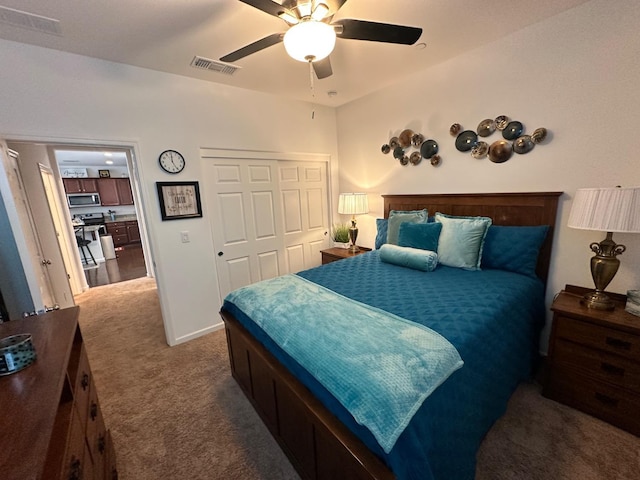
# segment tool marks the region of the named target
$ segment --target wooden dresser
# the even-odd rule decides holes
[[[580,298],[588,289],[567,285],[554,301],[552,307],[554,314],[549,349],[549,372],[543,391],[543,395],[581,410],[635,434],[640,436],[640,318],[624,311],[625,297],[621,295],[611,294],[617,306],[614,311],[605,311],[589,309],[580,304]]]
[[[37,316],[0,324],[0,338],[18,334],[30,333],[38,360],[22,370],[0,378],[0,476],[5,480],[88,480],[117,479],[115,455],[109,431],[106,429],[78,323],[78,306]]]

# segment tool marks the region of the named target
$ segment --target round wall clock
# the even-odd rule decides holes
[[[161,153],[159,157],[159,164],[162,169],[168,173],[172,174],[176,174],[180,172],[184,169],[185,165],[185,160],[183,156],[178,152],[174,150],[166,150]]]

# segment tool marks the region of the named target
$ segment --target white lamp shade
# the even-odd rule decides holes
[[[569,227],[574,228],[610,232],[633,233],[640,233],[640,187],[612,187],[610,188],[590,188],[578,189],[574,197],[568,223]]]
[[[368,203],[368,198],[366,193],[343,193],[339,195],[338,212],[340,214],[356,215],[365,214],[369,212]]]
[[[336,35],[333,27],[323,22],[308,20],[297,24],[291,27],[285,34],[283,39],[285,48],[289,56],[299,61],[305,62],[322,60],[328,56],[334,49],[336,40]]]

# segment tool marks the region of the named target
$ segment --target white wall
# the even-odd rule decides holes
[[[640,3],[635,0],[595,0],[508,37],[442,64],[399,84],[339,108],[338,115],[340,170],[340,191],[370,191],[371,215],[359,218],[359,243],[373,247],[375,232],[374,218],[383,214],[381,193],[402,193],[564,191],[561,200],[546,302],[567,283],[591,287],[589,243],[604,239],[604,233],[569,229],[566,225],[573,195],[579,187],[640,185],[640,169],[637,133],[640,126],[640,34]],[[480,121],[502,114],[523,122],[528,134],[538,127],[546,127],[552,133],[547,142],[525,155],[516,155],[504,164],[494,164],[487,159],[479,160],[456,150],[448,127],[455,122],[474,131]],[[410,128],[438,141],[443,162],[437,169],[426,163],[403,167],[390,155],[383,155],[379,147],[405,128]],[[609,290],[619,292],[640,288],[640,235],[614,234],[614,240],[627,246],[627,251],[620,257],[621,267]],[[493,141],[502,138],[495,132],[489,139]]]
[[[155,181],[186,180],[203,180],[199,148],[207,147],[284,152],[308,152],[329,154],[335,160],[337,152],[334,110],[301,102],[283,101],[277,97],[216,84],[6,41],[0,41],[0,89],[3,93],[0,102],[0,138],[12,140],[43,140],[52,143],[69,142],[132,146],[135,153],[145,215],[147,219],[168,340],[172,343],[181,342],[208,331],[220,324],[218,291],[209,218],[203,199],[204,218],[161,222],[155,186]],[[156,163],[159,153],[167,149],[176,149],[185,156],[188,165],[180,175],[172,176],[162,172]],[[181,230],[189,230],[191,243],[180,243]],[[331,168],[336,182],[337,162],[333,162]]]

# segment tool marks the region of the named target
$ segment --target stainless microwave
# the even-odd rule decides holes
[[[67,194],[67,199],[69,208],[81,207],[92,206],[101,206],[100,198],[98,193],[79,193],[77,194]]]

